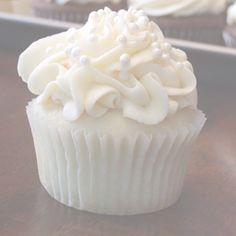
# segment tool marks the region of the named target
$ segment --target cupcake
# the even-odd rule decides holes
[[[12,0],[11,3],[12,1],[12,6],[14,13],[21,15],[30,15],[32,12],[31,4],[31,0],[20,0],[22,1],[16,0]]]
[[[226,45],[230,47],[236,47],[236,2],[228,8],[227,15],[227,24],[228,24],[225,29],[223,33],[223,35]]]
[[[6,0],[4,1],[0,1],[0,12],[3,12],[12,13],[12,7],[11,0]]]
[[[189,149],[201,130],[205,122],[205,116],[197,107],[197,83],[192,66],[184,52],[171,46],[165,39],[159,27],[140,11],[132,10],[115,12],[107,8],[89,14],[88,22],[81,29],[70,29],[65,32],[38,40],[31,45],[19,56],[18,73],[36,98],[29,103],[26,109],[32,132],[36,153],[40,181],[48,193],[54,198],[65,205],[86,211],[114,215],[129,215],[152,212],[168,207],[178,200],[182,189],[187,161],[191,156]]]
[[[223,44],[222,32],[225,25],[225,10],[228,0],[174,0],[176,1],[168,0],[152,0],[148,1],[142,0],[129,0],[129,4],[133,7],[139,9],[143,9],[152,19],[156,21],[163,31],[165,36],[169,37],[202,42],[214,44]]]
[[[39,17],[48,18],[65,21],[81,23],[87,22],[88,16],[91,11],[98,10],[106,6],[114,10],[118,10],[127,7],[127,0],[33,0],[33,11],[35,15]]]

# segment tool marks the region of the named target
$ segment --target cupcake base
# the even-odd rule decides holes
[[[187,160],[189,160],[188,149],[199,133],[205,123],[205,116],[199,111],[187,109],[178,113],[174,120],[170,119],[157,126],[150,126],[140,125],[131,120],[123,118],[121,114],[115,112],[109,113],[100,119],[96,119],[96,125],[93,119],[86,116],[82,117],[79,122],[74,123],[66,122],[58,111],[52,111],[46,110],[33,101],[28,105],[27,110],[28,117],[32,131],[36,152],[40,181],[49,194],[58,201],[68,206],[83,210],[97,213],[117,215],[129,215],[152,212],[168,207],[178,200],[181,193]]]
[[[116,11],[120,9],[127,8],[126,0],[121,0],[121,2],[116,4],[109,1],[108,1],[104,3],[88,3],[84,4],[74,3],[67,3],[64,5],[59,5],[55,3],[51,2],[47,0],[33,0],[33,14],[39,17],[53,19],[62,21],[66,21],[80,23],[84,23],[86,22],[91,11],[95,11],[103,8],[107,6],[113,10],[117,10]]]
[[[225,25],[225,12],[220,15],[203,15],[199,16],[179,17],[166,16],[162,17],[151,17],[160,27],[166,37],[181,39],[192,41],[207,43],[221,45],[225,44],[222,36],[222,32]]]
[[[224,31],[223,33],[223,37],[226,45],[229,47],[236,47],[236,27],[234,26],[227,26]]]

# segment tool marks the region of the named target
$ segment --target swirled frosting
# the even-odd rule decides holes
[[[114,12],[107,8],[90,14],[88,22],[80,29],[70,29],[66,32],[45,38],[35,42],[19,56],[18,73],[27,84],[30,91],[38,96],[37,101],[43,105],[49,102],[61,107],[65,120],[75,121],[85,114],[95,118],[117,109],[121,111],[123,116],[144,124],[152,125],[157,124],[169,116],[186,107],[196,108],[197,103],[196,88],[196,81],[191,64],[187,60],[187,56],[183,51],[173,48],[164,38],[158,26],[144,15],[143,11],[137,11],[132,9],[128,11],[122,10]]]
[[[227,15],[227,21],[228,25],[235,25],[236,23],[236,2],[228,8]]]
[[[225,9],[227,1],[229,0],[128,0],[130,1],[130,5],[138,9],[143,9],[148,15],[155,16],[165,16],[169,15],[176,16],[183,16],[198,15],[207,13],[216,14],[217,14],[221,12]]]
[[[62,5],[67,3],[70,2],[82,4],[93,3],[104,3],[109,1],[116,4],[120,2],[122,0],[50,0],[53,1],[58,4],[62,4]]]

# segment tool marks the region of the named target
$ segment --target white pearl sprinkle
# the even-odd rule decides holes
[[[153,51],[153,54],[154,58],[159,58],[162,54],[161,50],[159,48],[155,48]]]
[[[66,47],[64,51],[67,55],[71,55],[71,54],[73,47],[71,46],[67,46],[69,47]]]
[[[184,68],[184,64],[180,62],[177,62],[176,64],[176,68],[179,69],[183,69]]]
[[[165,50],[170,51],[171,49],[172,48],[170,43],[166,42],[167,43],[163,43],[165,44],[163,45]]]
[[[117,38],[117,42],[121,44],[121,45],[125,45],[127,42],[127,38],[123,35],[119,35]]]
[[[53,48],[52,47],[48,47],[46,50],[46,54],[51,54],[53,52]]]
[[[122,54],[120,57],[120,62],[122,67],[124,68],[125,66],[125,68],[129,67],[130,63],[130,58],[128,54]]]
[[[84,66],[86,66],[90,64],[90,59],[85,55],[84,55],[80,57],[80,64]]]
[[[160,48],[160,44],[159,46],[158,42],[153,42],[151,45],[152,48]]]
[[[79,58],[81,54],[81,51],[79,47],[74,47],[71,51],[71,56],[74,58]]]
[[[135,23],[131,23],[130,25],[130,29],[133,33],[134,32],[139,30],[139,26]]]
[[[168,60],[169,58],[169,54],[163,54],[162,57],[164,60]]]
[[[155,41],[157,40],[157,34],[153,33],[151,35],[152,40]]]
[[[148,17],[146,16],[140,16],[138,20],[138,24],[142,29],[146,28],[149,21]]]

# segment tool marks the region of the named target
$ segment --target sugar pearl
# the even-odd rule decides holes
[[[52,47],[48,47],[46,50],[47,55],[48,54],[51,54],[53,52],[53,48]]]
[[[154,58],[159,58],[162,54],[161,50],[159,48],[155,48],[153,51],[153,54]]]
[[[130,26],[130,30],[134,32],[139,30],[139,26],[135,23],[131,23]]]
[[[184,64],[180,62],[177,62],[176,64],[176,68],[179,69],[183,69],[184,68]]]
[[[64,49],[66,50],[64,50],[67,55],[70,55],[72,51],[73,47],[71,46],[69,46]]]
[[[141,28],[145,29],[143,28],[146,28],[149,21],[148,17],[146,16],[140,16],[138,20],[138,24]]]
[[[84,66],[86,66],[90,64],[90,59],[85,55],[84,55],[80,57],[80,64]]]
[[[117,37],[118,44],[119,42],[121,45],[125,45],[127,42],[127,38],[123,35],[121,35]]]
[[[163,44],[164,49],[168,51],[170,51],[171,47],[170,43],[166,42]]]
[[[130,63],[130,58],[128,54],[122,54],[120,58],[120,62],[122,67],[129,67]]]
[[[74,58],[79,58],[81,54],[81,51],[79,47],[74,47],[71,51],[71,56]]]
[[[151,45],[152,48],[159,48],[159,44],[157,42],[153,42]]]

